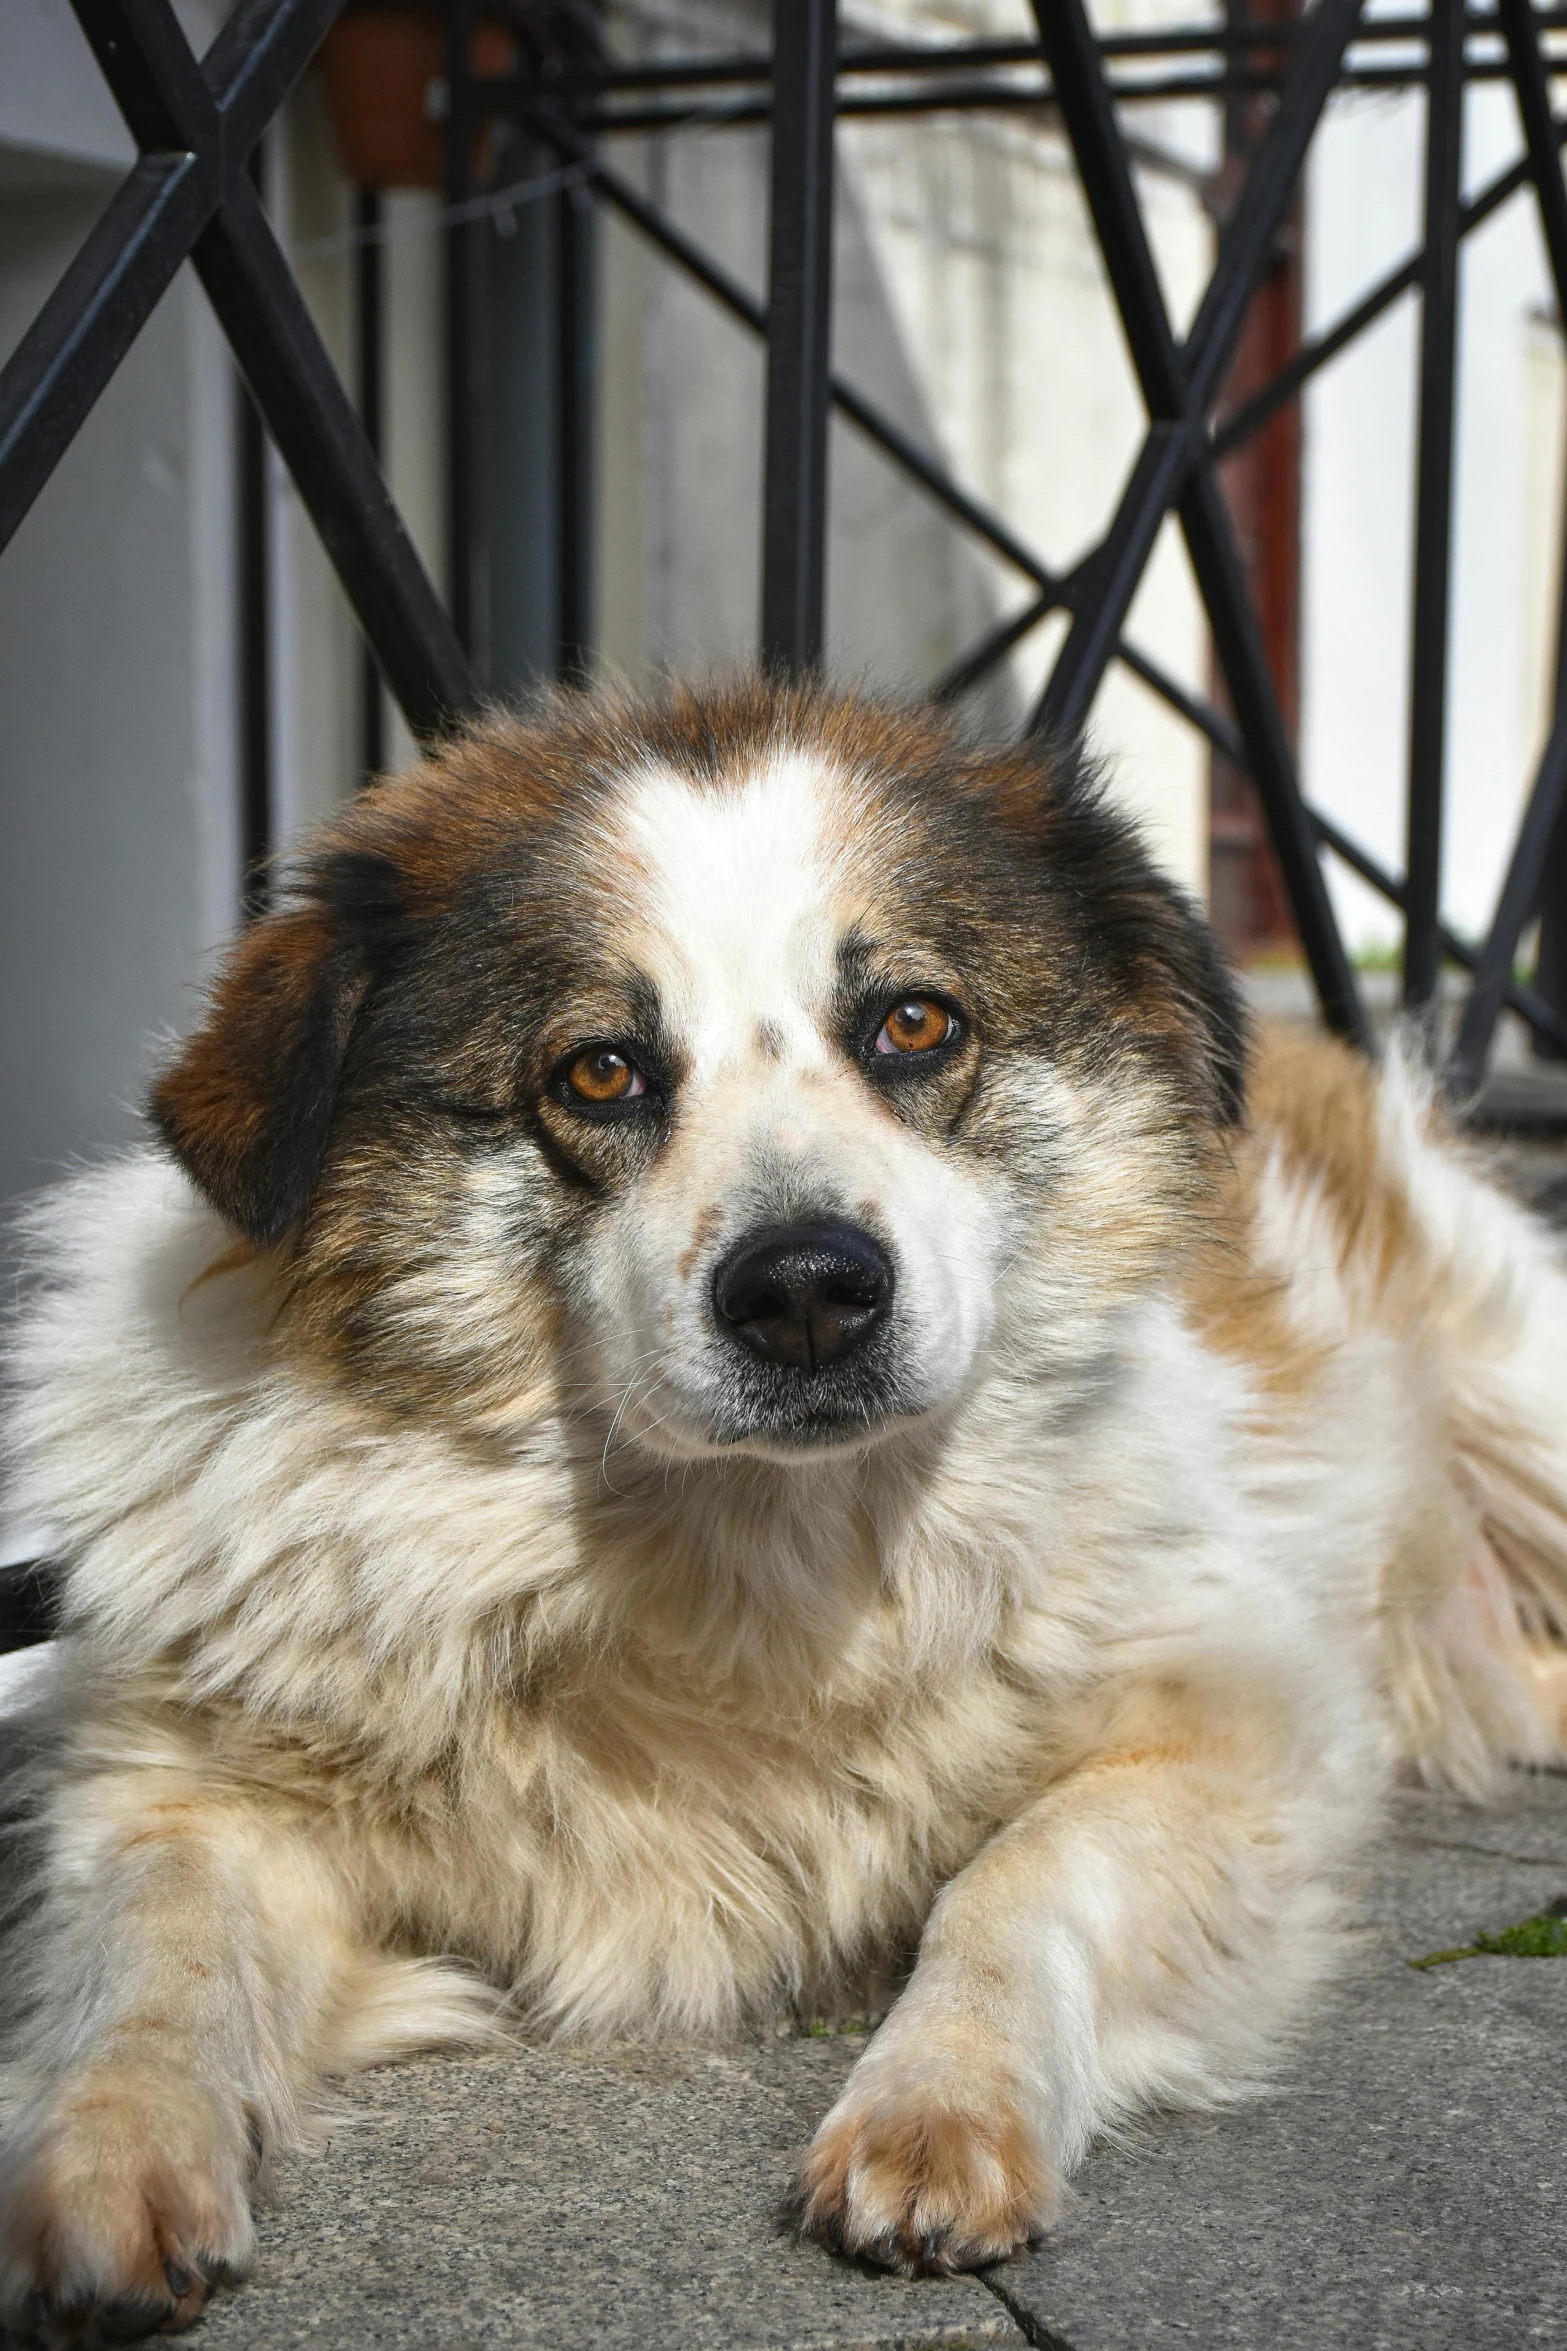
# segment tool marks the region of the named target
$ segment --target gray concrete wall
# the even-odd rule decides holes
[[[202,987],[238,919],[241,887],[236,509],[237,377],[223,338],[190,268],[181,271],[0,561],[0,1210],[102,1149],[135,1137],[149,1071],[198,1014]],[[108,200],[132,150],[83,37],[63,0],[6,0],[0,11],[0,359],[10,354]],[[282,837],[321,814],[358,782],[358,642],[344,597],[286,475],[274,460],[271,499],[274,803]],[[351,200],[335,164],[318,89],[307,83],[268,142],[273,213],[339,369],[351,370],[350,257],[340,244]],[[412,402],[399,383],[391,402],[395,470],[424,535],[429,536],[428,474],[441,464],[418,369]],[[434,295],[426,253],[395,324],[428,344]],[[198,51],[226,12],[223,0],[180,9]],[[391,273],[397,289],[410,272],[402,255]]]
[[[765,362],[762,343],[606,209],[603,235],[605,393],[601,416],[600,613],[605,660],[628,675],[730,668],[754,657],[760,609],[760,522]],[[998,585],[984,556],[852,428],[834,423],[831,453],[828,609],[829,660],[840,674],[913,687],[929,681],[991,623],[1000,608]],[[769,143],[765,129],[712,129],[617,146],[615,162],[750,291],[764,297],[767,271]],[[852,173],[839,172],[834,336],[838,366],[918,442],[936,452],[941,444],[867,230]],[[615,43],[626,53],[765,46],[768,12],[758,5],[659,9],[634,0],[616,16]],[[1015,716],[1015,699],[1004,676],[990,695],[997,721]]]
[[[235,774],[232,564],[233,378],[221,339],[188,270],[175,283],[0,561],[0,839],[0,1199],[10,1200],[137,1129],[137,1106],[163,1038],[191,1022],[200,983],[237,910],[240,859]],[[13,150],[0,203],[0,351],[9,351],[94,219],[113,182],[89,164],[41,157],[34,170]]]

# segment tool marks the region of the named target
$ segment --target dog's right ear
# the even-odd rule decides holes
[[[219,1212],[257,1246],[271,1246],[304,1218],[326,1146],[345,1050],[369,981],[369,965],[358,940],[332,905],[317,901],[265,916],[236,945],[213,990],[208,1016],[152,1090],[150,1108],[153,1121],[173,1154]]]

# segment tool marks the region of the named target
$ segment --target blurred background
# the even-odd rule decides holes
[[[0,968],[5,1008],[0,1197],[11,1201],[135,1130],[147,1069],[193,1016],[216,953],[258,895],[264,858],[414,746],[296,489],[254,410],[191,266],[180,269],[0,558]],[[547,677],[721,670],[755,657],[760,592],[765,344],[595,191],[590,172],[520,118],[469,123],[455,201],[441,10],[351,4],[267,130],[252,167],[266,210],[427,569],[454,613],[483,693],[511,697]],[[1068,143],[1026,65],[973,72],[979,104],[844,114],[838,124],[832,355],[838,372],[1053,569],[1066,573],[1102,535],[1141,444],[1146,418]],[[1413,283],[1220,468],[1307,800],[1393,873],[1404,863],[1421,302]],[[1564,409],[1562,333],[1536,207],[1528,193],[1496,208],[1461,246],[1441,914],[1462,941],[1485,934],[1556,703]],[[840,416],[831,429],[825,652],[834,672],[914,689],[944,680],[977,726],[1004,735],[1024,725],[1067,626],[1047,615],[964,693],[953,669],[1037,590]],[[1389,4],[1366,15],[1408,25],[1409,78],[1341,88],[1328,104],[1224,382],[1230,409],[1421,245],[1427,147],[1420,24]],[[0,12],[0,360],[17,344],[120,185],[135,149],[68,0],[5,0]],[[1247,777],[1122,661],[1109,668],[1088,719],[1118,795],[1142,816],[1167,867],[1203,899],[1266,1003],[1310,1005],[1290,911]],[[760,303],[768,286],[770,133],[743,85],[657,82],[621,95],[613,167]],[[1224,71],[1153,55],[1120,122],[1172,324],[1186,331],[1270,99]],[[773,10],[758,0],[509,0],[473,15],[476,68],[549,79],[703,56],[766,58]],[[1166,520],[1127,617],[1126,638],[1193,698],[1223,697],[1179,527]],[[1037,29],[1025,0],[842,0],[844,44],[1030,43]],[[1327,879],[1345,942],[1374,994],[1394,991],[1400,914],[1331,855]],[[1483,187],[1520,152],[1519,107],[1506,78],[1474,78],[1463,97],[1462,195]],[[1096,0],[1094,30],[1127,35],[1244,21],[1245,0]],[[176,11],[198,55],[228,11],[187,0]]]

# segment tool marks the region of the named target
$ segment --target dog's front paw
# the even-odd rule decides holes
[[[254,2250],[249,2188],[256,2158],[243,2107],[199,2084],[138,2065],[98,2064],[70,2073],[19,2116],[0,2157],[0,2324],[13,2340],[47,2347],[94,2346],[184,2329],[196,2320],[215,2286],[236,2281],[248,2268]]]
[[[878,2066],[868,2061],[820,2127],[801,2167],[800,2200],[803,2231],[823,2243],[912,2275],[949,2273],[1000,2260],[1043,2231],[1057,2198],[1057,2181],[1026,2120],[1018,2090],[1001,2068],[975,2070],[936,2063]]]

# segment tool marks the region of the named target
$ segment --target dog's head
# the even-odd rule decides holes
[[[635,705],[565,701],[535,721],[495,720],[356,804],[321,839],[288,900],[245,934],[217,988],[209,1017],[155,1089],[153,1113],[166,1142],[210,1200],[255,1245],[284,1251],[288,1331],[381,1402],[520,1442],[543,1410],[572,1413],[668,1456],[740,1451],[790,1458],[870,1439],[951,1405],[980,1376],[1037,1378],[1101,1346],[1106,1320],[1158,1275],[1184,1237],[1206,1149],[1241,1105],[1243,1040],[1236,998],[1207,932],[1069,750],[971,751],[934,719],[805,688],[756,685]]]

